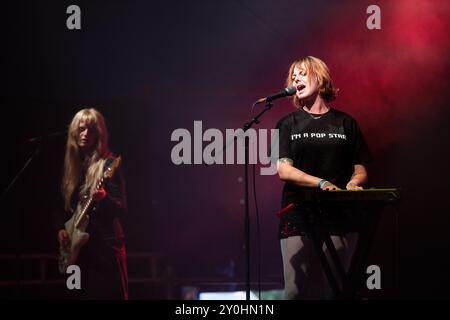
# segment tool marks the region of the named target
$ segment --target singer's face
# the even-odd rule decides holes
[[[295,67],[293,72],[292,79],[293,83],[291,84],[296,87],[297,90],[296,95],[300,100],[304,100],[318,92],[318,83],[316,79],[310,74],[308,72],[303,63],[300,67]]]
[[[89,123],[88,123],[83,119],[81,119],[78,127],[78,131],[77,142],[79,147],[84,151],[89,151],[95,145],[98,135],[97,129],[95,124]]]

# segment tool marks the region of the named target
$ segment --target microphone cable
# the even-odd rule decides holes
[[[256,217],[256,222],[257,244],[257,273],[258,295],[258,299],[261,300],[261,237],[260,226],[259,211],[257,198],[256,177],[256,164],[252,164],[252,174],[253,194]],[[256,101],[252,106],[251,109],[251,114],[253,114],[254,109],[257,103]]]
[[[258,299],[261,300],[261,240],[260,225],[259,212],[257,199],[256,178],[256,164],[252,164],[252,169],[253,191],[256,216],[256,220],[257,242],[257,272],[258,294]]]

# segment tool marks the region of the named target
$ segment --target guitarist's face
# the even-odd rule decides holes
[[[78,131],[78,142],[77,140],[78,145],[83,152],[87,152],[92,151],[93,146],[94,147],[98,137],[98,133],[97,130],[96,125],[92,123],[88,123],[83,119],[82,119],[79,124]]]

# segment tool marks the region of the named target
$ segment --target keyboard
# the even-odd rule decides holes
[[[374,203],[394,203],[400,200],[400,189],[396,188],[387,188],[381,189],[371,188],[373,189],[354,190],[331,190],[327,191],[312,189],[301,190],[294,200],[298,203],[332,203],[336,202],[341,203],[361,202]]]

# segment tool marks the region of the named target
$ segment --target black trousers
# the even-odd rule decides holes
[[[128,300],[128,280],[126,258],[126,250],[124,240],[111,239],[109,240],[91,238],[88,242],[82,249],[79,259],[78,264],[81,270],[81,282],[80,299],[111,300]]]

